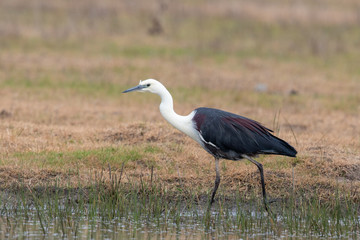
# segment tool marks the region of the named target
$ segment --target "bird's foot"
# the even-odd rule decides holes
[[[263,198],[264,207],[266,211],[270,214],[272,214],[271,210],[269,206],[269,204],[271,204],[279,200],[280,199],[269,199],[265,198],[264,200]]]
[[[208,202],[208,206],[211,207],[214,202],[215,202],[214,198],[210,199]]]

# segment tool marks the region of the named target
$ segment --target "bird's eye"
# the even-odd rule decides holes
[[[151,84],[148,84],[145,86],[150,87]]]

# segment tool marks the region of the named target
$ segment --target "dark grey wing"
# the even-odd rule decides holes
[[[275,154],[291,156],[296,156],[296,150],[287,143],[271,134],[271,130],[263,126],[259,123],[253,120],[234,114],[216,109],[204,108],[199,108],[196,113],[195,120],[198,129],[204,141],[214,145],[222,152],[227,153],[231,152],[232,157],[235,151],[239,157],[244,154],[250,156],[260,154]]]

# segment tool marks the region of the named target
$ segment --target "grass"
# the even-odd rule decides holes
[[[94,231],[99,227],[96,219],[104,219],[103,224],[110,228],[117,225],[112,221],[122,222],[136,234],[141,221],[148,221],[148,226],[159,225],[161,221],[171,219],[164,228],[173,224],[179,232],[186,222],[199,223],[210,234],[215,225],[218,232],[252,229],[251,236],[255,236],[257,225],[268,234],[278,234],[257,204],[251,204],[260,194],[259,177],[256,167],[249,163],[225,161],[221,162],[222,178],[219,190],[219,202],[215,212],[205,217],[203,203],[214,182],[214,168],[212,158],[190,139],[180,133],[164,122],[158,111],[159,97],[148,94],[120,94],[126,89],[137,84],[139,79],[156,78],[163,82],[173,94],[176,113],[185,115],[197,107],[204,106],[220,108],[258,120],[296,148],[299,153],[296,159],[274,156],[259,157],[265,168],[265,177],[269,197],[282,200],[274,207],[279,217],[278,233],[291,232],[300,236],[341,236],[345,232],[359,233],[353,216],[358,216],[359,190],[359,157],[360,142],[358,126],[359,112],[359,50],[358,5],[356,1],[350,0],[345,3],[304,1],[302,6],[279,0],[271,3],[255,2],[209,2],[205,8],[201,2],[180,2],[169,5],[147,0],[134,5],[116,3],[111,0],[97,2],[90,0],[86,3],[54,2],[31,3],[23,0],[15,0],[10,3],[0,2],[0,43],[3,47],[0,56],[0,186],[3,190],[1,200],[4,204],[9,190],[17,200],[20,215],[28,211],[28,216],[39,226],[41,218],[43,227],[64,235],[69,230],[76,232],[80,225],[68,213],[72,211],[84,224],[90,224]],[[111,169],[113,176],[122,174],[121,189],[111,189],[111,177],[103,173],[104,186],[92,179],[95,172],[103,172]],[[8,216],[7,226],[14,227],[11,218],[17,215],[16,208],[7,208],[8,201],[3,207],[3,216]],[[164,30],[156,35],[149,33],[154,17]],[[192,215],[190,220],[180,214],[184,211]],[[53,200],[55,209],[45,209]],[[46,193],[43,199],[38,192],[40,188]],[[265,91],[256,90],[259,84],[265,87]],[[145,184],[157,183],[154,193],[152,187]],[[69,203],[65,202],[66,196],[72,197]],[[51,191],[55,192],[55,198],[51,200]],[[77,204],[74,195],[81,200]]]
[[[60,169],[71,166],[87,165],[96,166],[99,168],[107,167],[109,164],[118,169],[123,163],[134,162],[149,158],[151,154],[159,153],[162,150],[157,147],[149,145],[142,148],[129,146],[128,147],[116,148],[112,147],[87,150],[79,150],[68,152],[56,152],[52,151],[32,152],[24,152],[14,153],[8,158],[17,160],[20,166],[25,166],[29,165],[35,168],[47,168]]]
[[[184,231],[190,231],[197,237],[203,237],[209,234],[217,236],[230,237],[249,237],[254,235],[284,237],[357,237],[359,233],[359,207],[347,199],[335,198],[333,202],[321,203],[315,193],[310,199],[298,192],[291,200],[271,206],[274,212],[272,218],[265,213],[260,200],[256,198],[247,201],[240,195],[234,194],[234,199],[230,203],[221,195],[211,211],[207,209],[206,204],[196,201],[196,194],[192,197],[180,198],[176,197],[163,186],[152,182],[135,182],[123,184],[121,176],[108,172],[113,175],[109,183],[104,177],[102,172],[92,180],[93,185],[84,189],[81,185],[70,189],[61,188],[56,185],[49,185],[37,190],[31,190],[25,187],[11,195],[11,200],[2,200],[0,204],[4,227],[10,233],[19,228],[23,229],[22,236],[26,236],[26,231],[37,232],[39,236],[46,236],[51,233],[64,237],[76,236],[87,237],[97,232],[100,226],[104,236],[111,233],[115,236],[136,234],[137,238],[143,239],[138,234],[146,228],[156,236],[163,232],[169,234],[173,232],[177,235]],[[31,227],[26,224],[25,220],[35,223]],[[90,231],[82,231],[85,226]]]
[[[332,111],[347,111],[351,113],[357,112],[358,108],[359,98],[357,94],[353,93],[345,95],[336,95],[332,93],[328,94],[317,94],[313,96],[289,96],[277,93],[262,93],[243,91],[219,90],[196,87],[191,89],[181,87],[171,89],[177,99],[185,99],[190,103],[204,102],[210,94],[213,99],[209,99],[209,104],[216,102],[223,98],[235,105],[241,103],[253,107],[258,107],[271,109],[275,106],[281,107],[285,102],[290,108],[293,104],[295,108],[299,103],[310,104],[305,98],[311,98],[321,104],[322,108]],[[40,96],[42,95],[46,98],[50,98],[48,91],[52,89],[61,90],[60,93],[70,95],[75,94],[87,97],[118,97],[121,92],[131,86],[129,85],[124,85],[104,80],[103,74],[103,70],[99,70],[99,72],[95,73],[96,69],[94,72],[87,73],[92,76],[90,77],[97,80],[91,81],[84,79],[80,72],[69,71],[66,75],[72,76],[62,81],[57,81],[47,76],[43,76],[36,79],[30,79],[23,76],[18,76],[3,81],[0,84],[3,87],[17,90],[21,89],[35,91],[40,91]],[[141,102],[143,98],[135,96],[133,99]],[[157,98],[152,96],[152,100]]]

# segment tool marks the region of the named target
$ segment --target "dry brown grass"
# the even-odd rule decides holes
[[[350,72],[345,63],[339,64],[346,54],[357,49],[336,50],[331,39],[315,40],[325,45],[325,49],[309,57],[306,49],[297,55],[287,58],[264,56],[252,53],[244,57],[231,54],[221,34],[212,42],[202,41],[215,53],[194,55],[186,53],[179,56],[172,52],[175,47],[198,49],[191,39],[206,38],[208,31],[187,40],[176,30],[167,26],[182,28],[187,32],[186,21],[180,17],[196,18],[217,17],[239,21],[255,21],[261,25],[283,24],[295,27],[304,26],[311,29],[311,24],[331,26],[350,26],[358,23],[358,1],[348,1],[340,7],[336,1],[313,4],[311,0],[303,5],[276,3],[263,5],[263,1],[237,3],[230,1],[220,6],[214,1],[203,9],[200,4],[177,6],[169,5],[162,10],[160,2],[149,2],[149,6],[139,5],[116,5],[112,11],[113,1],[94,3],[93,7],[81,5],[77,6],[79,15],[64,16],[64,10],[69,8],[69,3],[43,4],[42,7],[58,14],[58,19],[71,21],[57,28],[50,28],[60,25],[49,20],[46,12],[24,1],[1,2],[8,11],[34,9],[27,25],[24,16],[3,15],[4,20],[15,19],[17,23],[15,30],[11,27],[14,22],[4,21],[0,26],[0,31],[6,39],[2,42],[9,47],[0,53],[0,158],[0,187],[4,189],[22,184],[37,186],[57,181],[64,185],[80,182],[84,185],[88,184],[96,172],[107,171],[108,164],[95,157],[66,162],[61,165],[42,164],[34,158],[19,157],[19,153],[43,154],[47,152],[68,153],[83,150],[135,147],[142,153],[147,146],[154,146],[161,150],[143,155],[143,159],[128,162],[124,169],[124,181],[144,179],[150,181],[151,164],[155,166],[154,172],[156,181],[164,184],[171,189],[194,189],[202,193],[207,192],[213,184],[214,170],[212,158],[191,140],[168,125],[159,114],[157,96],[129,94],[125,96],[119,93],[126,87],[137,84],[138,79],[153,77],[162,81],[173,93],[176,111],[181,114],[186,114],[196,107],[203,106],[217,107],[256,119],[271,128],[279,128],[276,134],[293,145],[299,153],[296,159],[273,156],[259,158],[265,167],[265,175],[269,194],[274,197],[291,196],[293,184],[297,190],[317,193],[325,198],[333,197],[337,188],[342,189],[356,200],[360,200],[360,157],[359,100],[360,84],[358,72]],[[221,191],[227,193],[259,189],[259,177],[255,166],[243,162],[222,161]],[[159,11],[165,11],[160,20],[164,25],[165,36],[148,36],[146,30],[149,26],[146,19]],[[169,49],[169,54],[140,55],[125,52],[115,53],[121,49],[134,48],[138,45]],[[276,38],[268,42],[277,50],[293,52],[292,48],[283,48]],[[268,89],[264,94],[253,91],[258,83],[266,84]],[[112,32],[111,24],[106,24],[107,20],[121,23],[119,32]],[[122,159],[111,165],[113,173],[120,174]],[[231,41],[230,46],[242,49],[247,41]],[[113,54],[107,54],[106,47],[116,42],[116,47]],[[35,22],[38,9],[46,21]],[[336,59],[327,66],[321,62],[328,58]],[[132,13],[143,18],[132,23]],[[68,47],[60,44],[63,37],[70,42]],[[89,24],[93,20],[102,19],[104,15],[105,20],[93,25]],[[84,14],[88,8],[97,10],[91,15]],[[91,33],[97,33],[93,39],[83,40]],[[118,16],[117,11],[123,13],[127,9],[131,14]],[[281,113],[274,125],[274,117],[280,109]],[[201,28],[202,20],[195,20],[196,24]],[[71,26],[78,27],[84,31],[75,31]],[[296,89],[295,96],[289,93]]]

